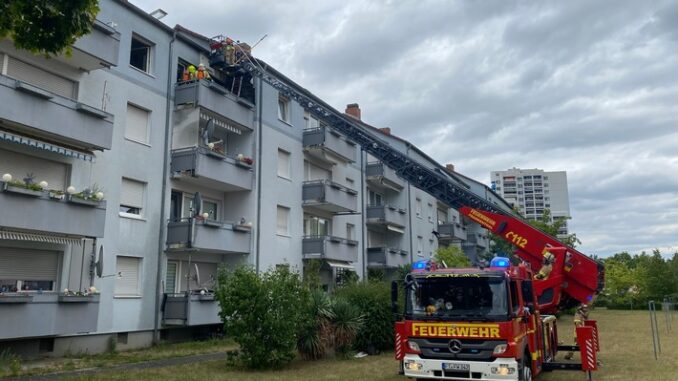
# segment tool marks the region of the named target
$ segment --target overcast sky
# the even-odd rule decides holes
[[[253,53],[341,111],[347,103],[359,102],[365,122],[380,127],[391,127],[394,133],[412,142],[441,163],[454,163],[459,172],[488,184],[491,171],[516,167],[567,171],[572,219],[569,225],[582,241],[581,251],[602,256],[625,250],[633,252],[658,248],[667,253],[678,251],[678,1],[402,1],[308,1],[202,0],[194,2],[161,0],[132,0],[147,12],[160,7],[170,14],[162,20],[172,26],[177,23],[208,36],[224,34],[251,44],[268,35]]]

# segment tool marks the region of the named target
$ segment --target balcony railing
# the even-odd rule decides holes
[[[120,33],[110,26],[96,19],[90,33],[78,39],[73,45],[72,54],[68,56],[64,54],[59,56],[58,59],[72,66],[89,71],[113,66],[117,66],[119,53],[120,39]]]
[[[405,181],[398,177],[394,170],[380,162],[366,164],[365,173],[366,181],[373,186],[389,188],[400,192],[404,187]]]
[[[356,159],[356,145],[331,128],[323,126],[316,128],[303,130],[303,146],[308,154],[324,161],[334,162],[336,160],[347,162],[354,162]]]
[[[103,237],[106,218],[106,202],[86,202],[73,197],[70,201],[65,196],[45,191],[35,191],[20,187],[12,186],[7,183],[0,182],[0,227],[11,229],[34,231],[65,235],[84,237]],[[28,211],[40,214],[33,214]]]
[[[302,195],[303,206],[309,208],[313,208],[324,211],[334,213],[355,213],[358,207],[357,202],[357,191],[351,189],[329,180],[315,180],[303,182]]]
[[[462,226],[458,223],[451,223],[447,222],[438,225],[438,229],[437,231],[439,235],[439,240],[443,242],[463,241],[467,239],[467,233],[466,228]]]
[[[368,262],[367,266],[371,268],[395,268],[400,266],[410,264],[410,257],[407,251],[395,248],[383,247],[374,247],[367,249]]]
[[[174,150],[172,152],[171,170],[174,176],[186,181],[194,183],[198,185],[222,191],[233,191],[252,190],[253,174],[251,165],[237,159],[219,154],[203,147],[190,147]]]
[[[213,293],[207,293],[203,295],[199,293],[179,293],[175,294],[164,294],[163,324],[167,326],[173,325],[190,326],[218,324],[222,323],[219,316],[220,307]]]
[[[247,254],[250,252],[251,236],[250,227],[216,221],[204,220],[197,218],[185,218],[177,221],[169,221],[167,229],[167,242],[168,250],[180,251],[193,250],[210,253],[228,254],[226,253]]]
[[[195,81],[180,82],[176,84],[175,91],[175,107],[189,106],[200,107],[220,116],[250,130],[253,130],[254,112],[254,105],[248,101],[235,95],[215,82],[210,80],[193,80]]]
[[[347,262],[356,262],[358,258],[358,242],[353,240],[331,236],[308,236],[303,238],[302,245],[302,252],[304,259],[323,259]]]
[[[403,227],[407,225],[407,219],[406,210],[397,207],[392,205],[387,204],[385,205],[368,205],[366,208],[366,220],[367,224],[382,225],[388,225],[400,227]]]
[[[111,148],[113,131],[113,115],[104,111],[58,95],[24,82],[0,75],[0,97],[3,103],[0,113],[0,118],[17,124],[37,136],[65,143],[81,149],[90,150],[102,150]]]
[[[2,320],[0,327],[0,340],[45,336],[68,335],[96,332],[99,309],[99,295],[93,295],[85,297],[79,297],[75,300],[65,298],[56,293],[27,293],[12,295],[8,294],[0,295],[0,313]]]

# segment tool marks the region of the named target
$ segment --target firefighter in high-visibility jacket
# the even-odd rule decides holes
[[[553,265],[555,261],[555,257],[551,252],[546,251],[543,256],[544,257],[542,266],[537,274],[533,275],[535,279],[540,280],[548,279],[549,276],[553,269]]]
[[[580,327],[585,325],[586,320],[588,320],[589,314],[589,309],[586,304],[582,304],[575,310],[574,319],[574,334],[573,339],[576,346],[576,342],[577,344],[576,327]],[[564,358],[568,360],[572,359],[574,354],[572,350],[566,354]]]

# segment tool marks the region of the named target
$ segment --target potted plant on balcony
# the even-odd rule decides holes
[[[87,303],[92,301],[99,295],[99,291],[93,286],[83,291],[73,291],[66,288],[63,293],[60,293],[58,297],[58,302],[63,303]]]
[[[205,288],[197,292],[199,301],[214,301],[215,299],[215,293],[211,290],[209,290]]]
[[[35,183],[33,174],[29,173],[21,180],[14,180],[11,174],[7,173],[2,176],[3,184],[3,191],[35,197],[43,196],[44,190],[48,185],[44,180],[39,183]]]
[[[252,158],[241,153],[236,156],[236,164],[246,168],[251,168],[252,164],[253,164],[253,160]]]
[[[68,193],[67,200],[72,203],[88,206],[98,206],[104,199],[104,194],[101,188],[95,183],[91,186],[82,190],[81,192],[77,192],[76,188],[72,186],[69,186],[66,191]]]

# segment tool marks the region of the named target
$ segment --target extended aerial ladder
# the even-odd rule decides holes
[[[516,255],[530,264],[533,270],[541,268],[544,251],[548,249],[556,258],[551,275],[546,279],[535,283],[535,289],[542,311],[554,312],[560,307],[569,307],[581,303],[590,303],[593,297],[602,290],[604,269],[601,264],[572,248],[563,246],[563,244],[547,234],[523,222],[513,212],[477,195],[471,191],[460,181],[455,181],[452,175],[437,168],[429,168],[396,149],[363,127],[350,117],[336,110],[304,89],[290,83],[284,76],[264,67],[266,64],[248,55],[246,59],[241,60],[238,65],[247,72],[272,86],[286,98],[296,101],[313,115],[325,121],[333,128],[360,146],[363,150],[394,170],[402,178],[441,201],[456,209],[484,227],[517,246]]]

